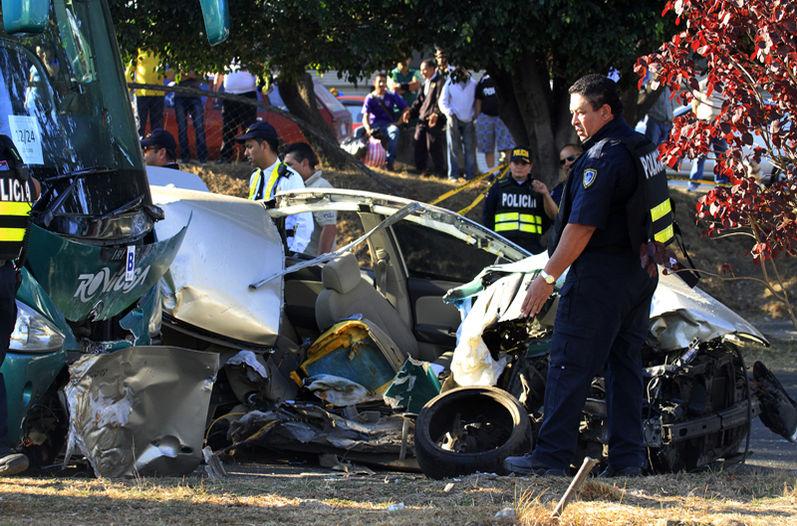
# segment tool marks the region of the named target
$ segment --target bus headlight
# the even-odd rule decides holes
[[[57,351],[64,345],[64,336],[55,325],[42,315],[17,299],[16,303],[18,311],[14,330],[11,336],[9,349],[13,351],[42,353]]]

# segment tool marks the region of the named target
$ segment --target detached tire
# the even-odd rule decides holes
[[[416,423],[414,446],[418,463],[425,475],[436,480],[479,472],[503,473],[503,460],[508,456],[528,453],[532,445],[532,429],[527,411],[512,395],[505,391],[494,387],[464,387],[448,391],[430,400],[422,409]]]

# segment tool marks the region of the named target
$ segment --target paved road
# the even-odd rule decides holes
[[[797,472],[797,444],[788,442],[765,427],[759,418],[756,418],[753,424],[750,443],[750,448],[754,453],[745,463],[749,465],[791,470]],[[781,373],[773,371],[784,386],[791,397],[797,400],[797,373]]]

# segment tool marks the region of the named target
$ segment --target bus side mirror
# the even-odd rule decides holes
[[[228,0],[200,0],[200,3],[203,15],[206,33],[210,45],[216,45],[222,43],[228,38],[230,31],[230,21]]]
[[[2,0],[2,10],[3,24],[5,32],[9,34],[26,33],[41,33],[46,29],[49,20],[50,4],[50,0]]]

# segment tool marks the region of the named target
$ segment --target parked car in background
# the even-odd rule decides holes
[[[351,115],[351,133],[353,134],[355,130],[362,126],[362,117],[363,119],[362,108],[365,100],[365,96],[359,95],[339,95],[337,99]]]
[[[318,79],[314,79],[314,88],[318,107],[323,119],[332,128],[339,143],[350,134],[352,118],[349,112],[329,91]],[[204,121],[209,158],[214,159],[218,158],[222,140],[223,121],[220,107],[214,104],[215,99],[208,96],[204,106],[205,110]],[[297,124],[290,119],[274,112],[258,109],[257,115],[259,119],[269,122],[277,131],[283,143],[299,142],[307,140]],[[178,140],[178,135],[175,112],[173,107],[167,106],[164,111],[164,127]],[[280,94],[277,86],[273,85],[269,91],[267,105],[285,111],[289,111]],[[189,148],[195,153],[195,137],[193,124],[189,119],[188,130]]]

